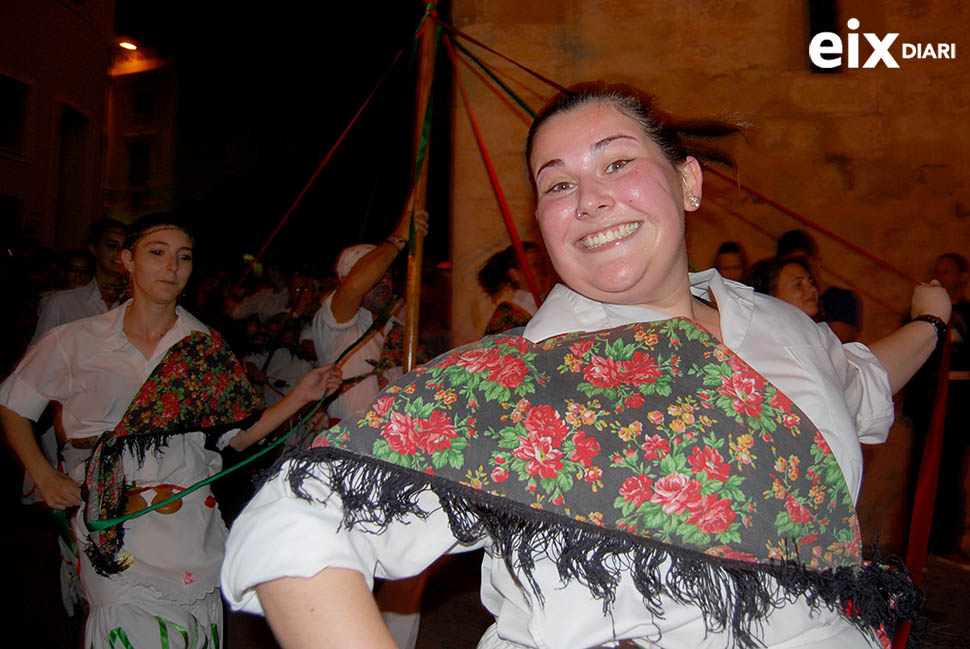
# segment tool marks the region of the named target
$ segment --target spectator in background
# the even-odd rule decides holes
[[[55,292],[42,297],[38,310],[38,321],[31,344],[36,343],[40,336],[56,326],[83,318],[104,313],[118,304],[124,292],[126,275],[120,256],[127,231],[127,225],[112,219],[105,219],[93,225],[89,238],[88,248],[95,261],[94,279],[79,287]]]
[[[484,331],[484,335],[494,334],[527,324],[538,307],[534,297],[530,291],[525,275],[520,266],[514,245],[510,245],[490,257],[479,271],[478,280],[480,285],[490,297],[498,303]],[[534,243],[525,240],[523,244],[531,271],[541,294],[548,292],[551,274],[548,263],[540,248]]]
[[[92,267],[93,263],[92,256],[86,251],[77,249],[67,251],[61,254],[61,271],[63,287],[67,289],[76,288],[80,287],[90,282],[93,277]]]
[[[967,424],[970,412],[970,303],[965,293],[970,277],[970,264],[965,256],[954,251],[938,256],[934,266],[934,278],[948,293],[952,306],[949,328],[950,342],[950,366],[946,414],[933,519],[930,540],[930,550],[939,556],[962,565],[970,566],[970,554],[960,545],[967,508],[967,493],[963,486],[963,462],[970,439],[967,435]],[[914,440],[913,475],[911,479],[911,490],[915,487],[916,473],[919,469],[936,391],[936,382],[942,354],[942,345],[913,379],[905,394],[904,411],[913,418]]]
[[[715,254],[713,265],[723,278],[741,282],[748,271],[748,257],[743,247],[740,243],[733,241],[725,241],[718,248]]]
[[[266,284],[230,307],[230,317],[234,320],[243,320],[252,316],[258,316],[260,321],[264,321],[276,314],[285,310],[289,299],[287,290],[288,282],[288,274],[279,260],[269,256],[262,262],[265,273]]]
[[[794,257],[788,258],[772,257],[756,262],[748,272],[745,283],[753,287],[755,291],[775,297],[795,306],[814,320],[818,320],[820,312],[818,292],[809,262],[803,257]]]
[[[316,356],[311,345],[301,344],[301,336],[310,325],[319,305],[319,286],[315,279],[302,271],[296,271],[290,276],[287,289],[289,298],[287,306],[283,311],[272,316],[260,324],[256,334],[250,338],[248,352],[244,358],[245,367],[254,385],[261,387],[265,405],[272,405],[278,401],[296,385],[314,366]]]
[[[808,261],[819,292],[819,302],[825,320],[843,343],[858,340],[862,327],[862,305],[858,296],[852,290],[827,284],[821,276],[822,257],[817,243],[813,236],[802,230],[790,230],[782,235],[777,244],[777,257],[787,257],[804,255]]]

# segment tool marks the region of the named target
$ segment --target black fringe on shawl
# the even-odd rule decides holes
[[[149,452],[156,453],[167,446],[172,437],[190,432],[185,430],[170,430],[161,433],[135,434],[117,437],[110,432],[103,433],[97,444],[103,446],[99,459],[102,466],[111,465],[121,462],[123,453],[130,447],[141,468]],[[86,546],[85,551],[92,565],[100,576],[107,577],[120,573],[128,567],[120,560],[118,551],[107,551],[93,543]],[[263,408],[238,421],[211,426],[201,430],[206,436],[205,447],[214,449],[218,438],[234,428],[245,429],[257,422],[263,413]],[[126,497],[122,497],[118,502],[111,505],[104,504],[103,519],[117,518],[125,515]],[[123,547],[125,531],[123,523],[106,529],[102,533],[109,535],[113,532],[118,548]],[[123,495],[134,486],[124,479],[121,487]],[[91,496],[85,484],[82,489],[82,498],[86,503]]]
[[[455,537],[466,545],[488,536],[521,590],[526,590],[516,575],[522,574],[541,605],[544,599],[533,573],[536,557],[547,556],[556,563],[562,581],[578,580],[603,602],[604,615],[610,612],[621,576],[629,571],[650,615],[664,617],[660,594],[701,609],[708,632],[727,632],[735,649],[762,647],[761,633],[769,612],[804,595],[814,611],[824,607],[838,612],[874,641],[880,627],[891,639],[902,622],[916,623],[922,598],[901,562],[868,564],[816,572],[795,560],[756,563],[725,559],[569,519],[447,480],[332,447],[308,449],[296,449],[284,456],[266,476],[276,474],[289,462],[286,476],[294,493],[305,500],[314,500],[303,487],[304,480],[320,480],[314,469],[325,471],[327,486],[341,498],[346,526],[362,525],[379,534],[394,520],[409,514],[424,518],[429,514],[416,503],[420,494],[429,489],[437,495]],[[916,633],[911,634],[907,647],[918,648]],[[669,570],[660,570],[669,560]]]

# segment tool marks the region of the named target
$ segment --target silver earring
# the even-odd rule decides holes
[[[701,204],[701,199],[697,196],[689,192],[688,195],[688,202],[691,207],[697,209]]]

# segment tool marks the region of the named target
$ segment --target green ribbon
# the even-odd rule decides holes
[[[457,41],[457,40],[452,39],[452,44],[481,68],[484,73],[490,78],[517,104],[531,117],[534,119],[536,115],[535,111],[508,86],[503,82],[483,63]]]
[[[309,412],[305,415],[284,434],[261,450],[244,459],[232,466],[214,475],[204,479],[169,497],[144,509],[113,518],[93,521],[84,521],[88,531],[100,531],[121,524],[130,519],[137,518],[182,498],[195,491],[256,460],[281,444],[298,429],[307,423],[332,393],[326,392]],[[342,352],[333,363],[337,365],[375,330],[386,322],[392,305],[388,305],[382,313],[376,318],[363,334]],[[71,548],[77,553],[76,545]]]
[[[125,632],[122,627],[117,627],[110,632],[108,636],[109,646],[113,649],[116,640],[120,640],[121,644],[124,649],[134,649]],[[94,644],[92,641],[91,645],[91,649],[94,649]]]
[[[170,625],[176,629],[181,635],[183,640],[183,646],[189,648],[189,638],[187,629],[161,616],[155,616],[159,626],[159,636],[161,649],[170,649],[168,626]],[[197,632],[198,622],[196,619],[196,630]],[[206,645],[208,644],[206,639]]]

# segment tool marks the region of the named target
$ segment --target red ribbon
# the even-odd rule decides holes
[[[526,253],[519,236],[506,199],[486,147],[471,106],[466,89],[462,81],[453,46],[450,39],[447,35],[443,35],[443,40],[447,52],[454,68],[456,82],[460,89],[467,112],[494,191],[497,199],[511,240],[515,249],[527,283],[537,305],[542,303],[538,287],[527,260]]]

